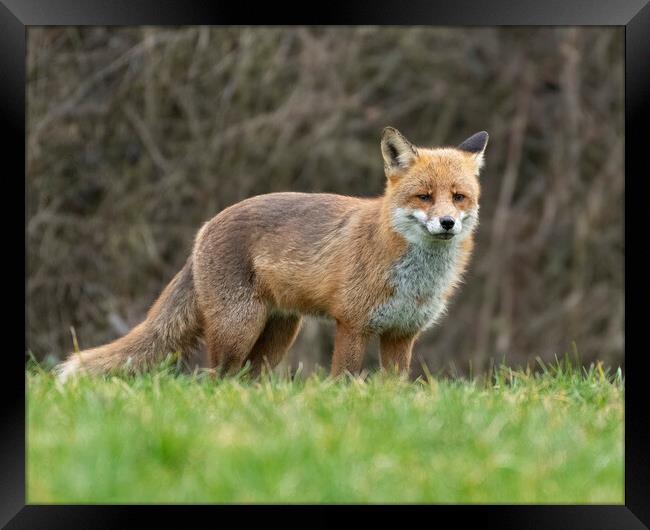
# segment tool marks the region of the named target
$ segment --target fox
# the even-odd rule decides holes
[[[146,318],[123,337],[102,346],[71,353],[55,370],[62,381],[77,373],[103,374],[118,370],[141,374],[170,355],[186,357],[202,339],[207,350],[209,368],[225,377],[248,367],[253,377],[278,365],[293,344],[305,315],[332,318],[336,324],[330,374],[334,377],[360,373],[367,344],[372,337],[379,336],[381,370],[408,376],[414,343],[423,331],[440,321],[467,268],[473,250],[479,210],[480,178],[489,133],[480,131],[454,147],[418,148],[394,127],[384,127],[380,143],[385,175],[384,193],[378,197],[356,197],[326,193],[279,192],[253,196],[224,209],[198,229],[189,258],[146,313]]]

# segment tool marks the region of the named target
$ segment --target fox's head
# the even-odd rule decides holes
[[[476,133],[456,147],[434,148],[421,148],[413,146],[398,130],[387,126],[383,132],[381,146],[387,180],[386,199],[393,228],[410,242],[424,244],[463,238],[477,226],[480,189],[478,175],[484,160],[484,152],[488,139],[487,131]]]

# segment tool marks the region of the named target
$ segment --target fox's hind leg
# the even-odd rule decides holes
[[[239,238],[229,237],[227,229],[213,222],[205,225],[198,234],[193,254],[195,288],[205,344],[208,352],[208,362],[210,367],[225,375],[232,375],[242,368],[244,362],[265,327],[269,312],[256,287],[254,274],[247,263],[243,242]],[[204,236],[209,228],[211,236]]]
[[[207,311],[203,311],[203,321],[204,337],[208,352],[209,365],[225,375],[232,375],[241,369],[247,356],[250,352],[264,329],[267,317],[267,311],[265,306],[252,298],[245,302],[241,302],[218,308],[214,307]]]
[[[283,315],[277,314],[271,316],[266,323],[263,331],[257,340],[250,353],[247,359],[251,364],[251,374],[258,377],[261,372],[264,365],[268,366],[271,370],[280,362],[287,351],[293,343],[299,331],[302,319],[299,315]]]

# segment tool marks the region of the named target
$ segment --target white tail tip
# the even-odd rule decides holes
[[[79,360],[76,358],[72,358],[65,361],[58,365],[54,370],[56,374],[59,381],[63,383],[71,377],[79,372],[80,364]]]

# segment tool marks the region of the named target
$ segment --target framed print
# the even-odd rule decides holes
[[[643,310],[642,217],[641,164],[646,138],[650,9],[644,1],[608,2],[414,2],[408,5],[346,3],[288,9],[194,2],[1,2],[0,56],[9,183],[24,172],[25,357],[9,347],[4,421],[2,523],[10,527],[125,526],[160,509],[168,521],[186,521],[192,511],[234,510],[268,517],[277,504],[304,517],[379,512],[381,518],[451,516],[455,521],[479,518],[501,528],[642,528],[648,525],[648,423],[642,393],[645,356],[634,342]]]

